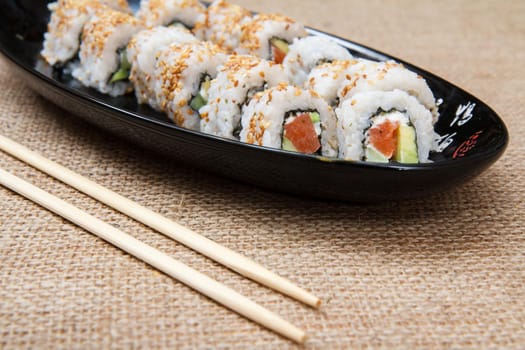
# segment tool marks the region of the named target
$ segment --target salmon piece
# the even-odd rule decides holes
[[[290,140],[296,149],[300,152],[310,154],[317,152],[321,147],[318,136],[315,130],[314,125],[308,112],[299,115],[291,122],[284,125],[284,137]]]
[[[272,46],[273,55],[274,59],[274,62],[278,64],[282,64],[287,53],[286,53],[277,47],[273,45]]]
[[[369,130],[369,141],[371,145],[389,159],[393,156],[397,146],[397,130],[399,127],[399,122],[393,122],[389,120],[385,120],[384,122],[380,124],[375,126]]]

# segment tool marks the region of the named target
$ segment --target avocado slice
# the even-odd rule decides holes
[[[282,51],[283,53],[287,54],[289,51],[289,44],[284,40],[277,38],[274,38],[270,39],[270,44]]]
[[[393,159],[398,162],[408,164],[414,164],[419,162],[416,141],[416,135],[415,130],[412,126],[404,125],[400,125],[397,131],[397,145],[395,153]]]
[[[281,147],[283,150],[297,152],[297,150],[291,141],[287,138],[283,136],[282,143],[282,147]]]
[[[390,160],[372,146],[368,145],[365,151],[365,157],[366,161],[371,162],[384,163],[388,163],[389,161]]]
[[[206,99],[207,99],[208,91],[211,85],[211,80],[208,78],[207,78],[202,82],[200,90],[201,97],[202,96]]]
[[[110,79],[109,83],[113,83],[119,81],[128,79],[130,73],[131,65],[127,58],[127,54],[126,49],[122,49],[119,53],[119,65],[117,71],[114,73]]]
[[[318,112],[310,112],[309,114],[312,121],[314,123],[320,122],[320,116]]]

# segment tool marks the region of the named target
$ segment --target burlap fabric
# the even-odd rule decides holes
[[[512,1],[320,1],[308,0],[250,2],[238,2],[253,10],[282,12],[314,27],[338,34],[412,62],[456,83],[488,103],[503,117],[511,133],[511,142],[504,156],[490,169],[466,185],[429,198],[367,206],[336,202],[300,199],[266,191],[204,173],[123,141],[78,119],[37,96],[0,63],[0,132],[60,163],[175,220],[216,241],[246,255],[322,297],[325,305],[318,312],[247,280],[0,152],[0,167],[30,181],[228,285],[308,331],[310,337],[304,347],[313,349],[360,348],[525,348],[525,120],[525,1]],[[0,348],[69,349],[175,348],[184,349],[261,349],[296,348],[294,344],[235,314],[88,233],[4,188],[0,188]]]

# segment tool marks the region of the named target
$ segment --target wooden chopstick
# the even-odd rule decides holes
[[[257,323],[298,343],[303,343],[306,337],[305,332],[268,310],[224,285],[220,283],[127,234],[68,203],[21,179],[0,168],[0,184],[25,197],[70,221],[163,272],[243,316]]]
[[[88,179],[50,160],[4,136],[0,135],[0,149],[9,154],[88,195],[138,221],[200,253],[221,264],[251,279],[315,308],[319,307],[321,303],[320,299],[284,278],[270,271],[262,266],[238,253],[215,242],[179,224]]]

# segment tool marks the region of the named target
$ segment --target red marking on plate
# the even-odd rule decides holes
[[[453,159],[464,157],[468,152],[474,148],[477,143],[479,136],[481,135],[483,131],[479,130],[481,131],[478,131],[472,135],[465,141],[460,145],[457,147],[453,154]]]

